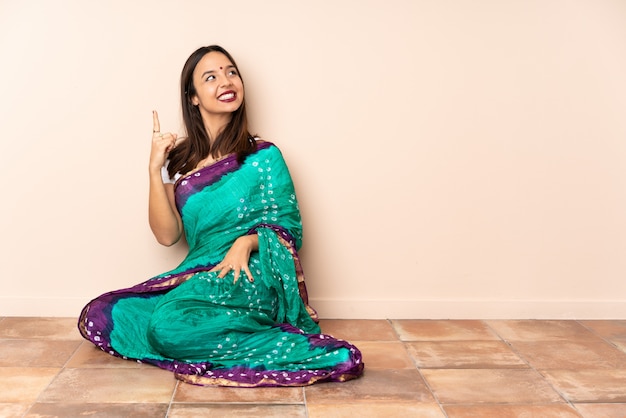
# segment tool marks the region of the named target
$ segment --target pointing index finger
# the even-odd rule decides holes
[[[153,132],[160,132],[160,125],[157,111],[155,110],[153,110]]]

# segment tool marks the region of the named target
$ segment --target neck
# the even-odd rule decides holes
[[[202,117],[204,126],[209,137],[209,142],[212,146],[217,137],[227,125],[230,121],[233,115],[229,114],[222,114],[218,115],[210,114],[212,115],[203,114]]]

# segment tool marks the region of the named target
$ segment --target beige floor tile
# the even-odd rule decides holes
[[[507,344],[501,341],[437,341],[433,342],[405,342],[409,353],[420,368],[528,368],[527,364],[515,354]]]
[[[385,370],[369,369],[366,366],[364,376],[358,379],[342,383],[326,383],[305,387],[305,394],[307,405],[337,403],[348,400],[391,402],[414,401],[422,403],[433,403],[434,399],[419,374],[417,370]]]
[[[30,367],[63,367],[70,357],[76,350],[81,343],[80,341],[50,340],[41,340],[35,339],[29,340],[7,339],[0,339],[0,367],[9,367],[13,366]]]
[[[123,416],[177,418],[209,416],[266,417],[402,417],[407,416],[447,418],[480,417],[512,417],[571,418],[626,417],[626,321],[517,320],[513,321],[447,320],[321,320],[322,332],[353,342],[363,353],[366,369],[363,378],[343,383],[326,383],[300,388],[251,388],[199,387],[178,382],[171,373],[152,366],[110,356],[82,339],[76,330],[76,318],[26,318],[0,317],[0,417],[40,418],[47,417],[118,417]],[[445,412],[439,406],[429,387],[444,406]]]
[[[0,417],[5,418],[22,418],[25,412],[30,408],[30,404],[10,403],[0,403]]]
[[[574,404],[575,408],[581,413],[583,417],[588,418],[622,418],[626,417],[626,403],[622,403],[620,404]]]
[[[252,388],[208,387],[196,386],[180,382],[177,387],[173,402],[178,403],[227,403],[288,404],[304,404],[304,389],[300,387],[294,388],[281,387],[275,388],[270,387]]]
[[[393,320],[392,325],[396,330],[402,341],[456,341],[479,340],[499,340],[498,336],[490,330],[483,321],[473,320]]]
[[[610,341],[615,345],[615,346],[623,352],[626,353],[626,338],[621,338],[619,339],[615,338]]]
[[[118,418],[122,417],[145,418],[166,418],[169,405],[165,403],[116,404],[96,403],[75,404],[69,403],[36,403],[23,418],[50,418],[54,417],[65,418],[78,418],[82,417],[97,418]]]
[[[574,341],[533,341],[529,342],[515,341],[511,342],[514,349],[536,369],[601,369],[626,368],[626,354],[598,337],[593,336],[587,341],[580,340]]]
[[[0,323],[0,338],[11,338],[22,339],[35,338],[69,340],[82,340],[77,327],[77,318],[53,318],[31,317],[5,317]]]
[[[593,333],[576,321],[568,320],[506,320],[504,321],[496,320],[485,321],[492,328],[504,339],[510,341],[559,341],[570,340],[575,341],[593,338]]]
[[[354,343],[361,351],[363,355],[363,360],[366,368],[371,369],[415,369],[415,365],[412,359],[409,355],[403,343],[399,342],[375,341],[359,341]]]
[[[580,403],[626,403],[626,369],[614,370],[555,370],[541,371],[552,385],[571,402]]]
[[[626,320],[595,320],[593,321],[581,321],[582,324],[590,329],[597,334],[613,344],[622,351],[626,353]]]
[[[156,368],[148,369],[128,369],[103,368],[99,369],[64,369],[59,375],[42,394],[38,402],[93,403],[99,402],[106,403],[138,403],[145,402],[166,403],[170,402],[176,383],[174,375],[170,372]]]
[[[400,417],[441,418],[446,418],[439,406],[435,403],[411,403],[407,402],[397,403],[375,403],[361,402],[349,400],[345,402],[334,404],[319,404],[309,405],[308,410],[308,418],[350,418],[354,417],[363,418]]]
[[[539,418],[581,418],[580,414],[576,412],[573,408],[565,404],[559,404],[557,405],[478,405],[460,406],[452,405],[443,407],[447,414],[448,418],[513,418],[526,417],[530,418],[534,417]]]
[[[11,367],[4,367],[0,369],[0,402],[5,403],[33,403],[37,398],[42,390],[47,387],[59,372],[60,368],[33,368]]]
[[[356,341],[396,341],[399,339],[389,321],[385,320],[341,320],[325,319],[320,321],[320,326],[323,333],[331,335],[337,338],[343,339],[351,342]]]
[[[513,369],[423,369],[422,373],[440,402],[444,404],[483,404],[487,403],[532,404],[542,404],[563,402],[562,398],[547,384],[535,370]]]
[[[302,405],[258,405],[224,404],[173,404],[167,418],[188,418],[209,417],[232,418],[283,418],[287,417],[292,418],[306,418],[306,408]]]
[[[587,320],[583,321],[580,321],[581,324],[590,329],[596,333],[601,336],[609,339],[616,338],[626,338],[626,320]]]
[[[87,341],[83,341],[80,346],[75,352],[66,364],[65,368],[149,368],[153,370],[154,366],[130,360],[125,360],[121,358],[113,356],[103,351]]]

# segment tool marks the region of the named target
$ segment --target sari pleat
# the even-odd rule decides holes
[[[298,253],[302,238],[301,220],[291,177],[279,149],[269,142],[258,142],[258,149],[240,164],[233,155],[178,180],[175,186],[176,204],[183,220],[189,253],[177,268],[129,288],[109,292],[91,301],[81,312],[78,325],[82,336],[111,355],[148,363],[174,372],[177,378],[190,384],[251,387],[260,386],[301,386],[326,381],[345,381],[361,376],[364,367],[360,351],[350,343],[321,333],[315,310],[310,306]],[[259,250],[250,255],[249,268],[255,280],[250,282],[244,271],[235,283],[233,271],[222,279],[210,270],[221,261],[236,238],[247,234],[258,234]]]

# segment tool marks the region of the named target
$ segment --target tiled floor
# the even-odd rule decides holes
[[[219,417],[542,417],[626,417],[626,321],[589,321],[373,320],[322,320],[323,332],[354,342],[363,352],[366,369],[365,377],[351,382],[319,384],[303,388],[273,388],[239,389],[190,386],[176,381],[171,373],[149,366],[110,357],[79,338],[73,318],[0,318],[0,417]]]

